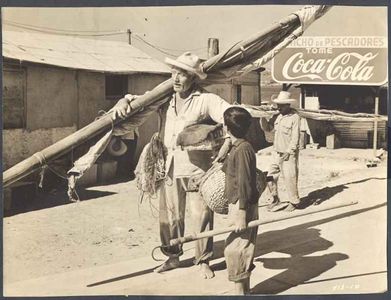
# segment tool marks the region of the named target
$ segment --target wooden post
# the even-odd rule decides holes
[[[234,85],[236,92],[236,103],[241,104],[242,104],[242,86],[240,84],[236,84]]]
[[[216,38],[208,38],[208,54],[207,52],[208,58],[210,58],[219,54],[219,40]]]
[[[263,69],[261,69],[257,72],[258,76],[258,103],[255,104],[257,105],[261,105],[262,99],[262,72],[261,70]]]
[[[132,33],[130,29],[127,29],[128,37],[128,42],[130,46],[131,44],[131,33]]]
[[[373,157],[376,158],[377,146],[378,125],[379,104],[379,94],[380,88],[379,88],[376,93],[375,100],[375,113],[374,124],[373,143]]]
[[[300,97],[301,103],[300,108],[303,109],[305,109],[305,87],[302,85],[300,85],[301,93],[301,99]]]

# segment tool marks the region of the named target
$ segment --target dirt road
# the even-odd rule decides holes
[[[92,187],[79,190],[82,201],[78,203],[67,203],[65,193],[60,192],[34,200],[30,205],[40,209],[20,213],[4,218],[4,284],[72,271],[118,263],[149,256],[152,248],[160,244],[159,238],[156,199],[145,200],[140,204],[134,181],[110,185]],[[365,159],[371,156],[371,150],[345,149],[332,150],[322,149],[316,150],[306,149],[300,153],[300,175],[299,180],[300,196],[309,203],[317,202],[319,204],[335,199],[354,200],[357,196],[351,186],[362,186],[361,192],[369,194],[368,200],[370,202],[371,186],[376,187],[376,197],[383,197],[386,202],[386,160],[375,168],[366,168]],[[264,170],[271,158],[266,150],[257,155],[258,167]],[[228,220],[222,216],[216,216],[216,227],[225,226]],[[263,195],[260,205],[264,204],[268,197]],[[192,224],[187,224],[187,232],[192,232]],[[261,212],[268,213],[263,208]]]

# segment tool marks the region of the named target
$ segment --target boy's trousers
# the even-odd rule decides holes
[[[224,254],[226,261],[228,274],[228,278],[230,281],[237,282],[250,277],[252,271],[255,267],[253,263],[254,258],[257,234],[258,227],[253,227],[237,233],[233,232],[230,233],[225,242],[225,247]],[[246,211],[246,223],[258,219],[258,203],[250,205],[249,206]],[[229,216],[230,220],[234,221],[239,208],[239,201],[235,204],[229,204]]]

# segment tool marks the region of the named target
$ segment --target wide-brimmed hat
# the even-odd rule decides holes
[[[296,102],[296,100],[291,98],[291,93],[290,93],[286,91],[282,91],[277,95],[279,96],[273,95],[272,98],[272,102],[276,104],[291,104]]]
[[[200,79],[204,79],[208,76],[200,68],[202,61],[198,56],[189,52],[185,52],[185,53],[181,55],[175,60],[168,58],[165,59],[165,63],[171,66],[173,66],[179,68],[188,72],[197,75]]]
[[[107,147],[107,149],[109,154],[116,157],[124,155],[128,149],[125,143],[118,137],[113,137],[110,141]]]

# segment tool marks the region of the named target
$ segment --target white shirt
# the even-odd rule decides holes
[[[191,150],[193,151],[183,150],[176,145],[178,134],[186,127],[190,125],[201,123],[208,120],[212,120],[217,123],[223,123],[223,115],[225,110],[231,106],[230,104],[217,95],[199,89],[195,89],[184,102],[180,111],[177,111],[176,106],[175,92],[171,97],[166,114],[165,120],[163,120],[164,138],[164,143],[168,150],[166,165],[166,171],[170,169],[172,163],[174,163],[174,177],[187,177],[202,170],[203,171],[210,167],[212,151]]]

